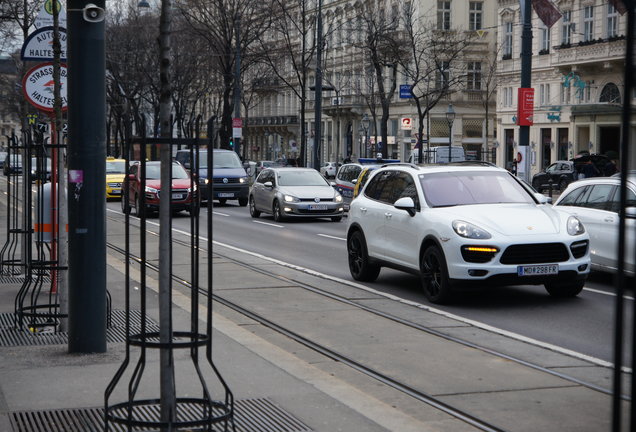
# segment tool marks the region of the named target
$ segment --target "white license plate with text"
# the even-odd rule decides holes
[[[517,269],[518,276],[533,276],[550,275],[554,275],[558,274],[559,270],[558,264],[548,264],[546,265],[536,265],[518,266]]]
[[[327,205],[309,205],[309,210],[320,210],[322,211],[327,210]]]
[[[234,193],[218,193],[218,197],[221,198],[229,198],[234,197]]]

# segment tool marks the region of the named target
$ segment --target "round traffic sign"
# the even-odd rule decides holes
[[[54,111],[54,96],[53,63],[49,62],[35,66],[27,72],[22,81],[22,89],[26,99],[30,103],[39,110],[49,113]],[[67,70],[66,65],[62,64],[60,71],[60,81],[61,87],[60,92],[60,96],[62,100],[62,109],[67,110],[67,94],[66,90],[67,82]]]

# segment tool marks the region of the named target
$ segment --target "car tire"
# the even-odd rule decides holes
[[[238,202],[241,207],[244,207],[248,205],[248,198],[246,197],[242,198],[240,198],[239,197]]]
[[[559,191],[562,192],[567,188],[568,184],[567,180],[563,179],[559,181]]]
[[[273,204],[273,208],[272,213],[275,221],[277,222],[281,222],[285,220],[285,217],[282,212],[279,201],[275,200]]]
[[[355,280],[367,282],[372,282],[376,280],[380,272],[381,268],[378,264],[372,264],[369,258],[364,234],[360,231],[354,231],[349,237],[347,241],[347,250],[350,273]]]
[[[141,218],[144,216],[144,209],[142,208],[139,196],[136,196],[135,201],[135,215],[136,217]]]
[[[260,216],[261,212],[255,208],[255,202],[253,196],[250,196],[249,199],[249,208],[250,214],[252,218],[257,218]]]
[[[443,253],[438,246],[433,245],[426,248],[420,260],[420,264],[422,285],[426,298],[431,302],[437,304],[446,304],[452,299],[452,287],[449,278],[446,260]]]
[[[331,220],[334,222],[340,222],[342,220],[342,216],[337,216],[335,217],[331,217]]]
[[[545,288],[549,295],[557,298],[576,297],[582,290],[586,281],[575,281],[577,282],[563,283],[549,283],[545,284]]]

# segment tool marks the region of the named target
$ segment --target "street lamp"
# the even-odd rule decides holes
[[[446,114],[446,118],[449,128],[449,141],[448,148],[449,152],[448,157],[448,162],[450,163],[452,159],[451,150],[452,150],[451,145],[452,147],[452,128],[455,118],[456,114],[451,103],[450,105],[449,103],[448,108]]]
[[[362,118],[361,123],[361,127],[363,128],[364,132],[364,151],[365,157],[367,156],[368,138],[368,132],[370,124],[370,120],[367,114],[365,113]]]

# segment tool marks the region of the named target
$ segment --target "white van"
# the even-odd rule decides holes
[[[422,163],[449,163],[449,147],[445,145],[439,145],[441,146],[432,147],[428,150],[424,150],[422,157]],[[462,146],[451,146],[451,162],[460,162],[466,160],[464,149]],[[410,155],[408,161],[415,164],[419,163],[419,149],[414,149]]]

